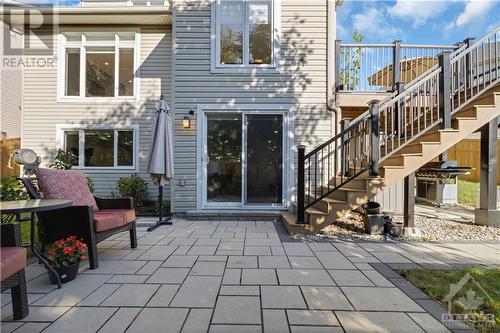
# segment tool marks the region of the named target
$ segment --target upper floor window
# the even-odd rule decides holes
[[[215,16],[212,21],[215,26],[215,38],[213,38],[212,70],[222,69],[269,68],[274,68],[276,64],[279,45],[278,13],[277,0],[215,0],[214,5],[214,12]]]
[[[128,32],[66,32],[62,34],[62,60],[61,69],[64,74],[64,80],[63,97],[83,97],[87,98],[104,97],[134,97],[136,89],[136,32],[130,31]]]

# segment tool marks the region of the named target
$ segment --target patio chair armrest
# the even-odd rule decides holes
[[[129,197],[123,198],[113,198],[109,199],[105,198],[94,197],[99,208],[100,209],[134,209],[134,205],[133,198]]]
[[[87,237],[94,232],[93,210],[91,206],[73,206],[39,213],[38,214],[45,230],[45,243],[52,242],[73,235],[77,236],[78,238]]]
[[[6,223],[4,224],[0,224],[1,243],[1,247],[18,247],[22,246],[21,231],[20,223]]]

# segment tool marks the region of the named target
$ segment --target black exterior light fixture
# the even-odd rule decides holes
[[[190,115],[184,116],[182,123],[183,128],[187,129],[191,127],[190,121],[192,116],[196,113],[195,112],[192,108],[188,113]]]

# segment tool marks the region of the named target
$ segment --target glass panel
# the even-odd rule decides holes
[[[118,151],[117,162],[118,166],[133,166],[133,131],[118,131],[117,146]]]
[[[241,115],[209,115],[207,122],[207,152],[208,156],[207,175],[207,201],[212,202],[241,202],[241,178],[242,126]]]
[[[282,115],[253,115],[247,115],[247,174],[246,172],[247,191],[246,204],[282,204],[282,156],[283,152],[282,141],[283,136]]]
[[[79,132],[77,131],[65,131],[64,134],[64,150],[67,152],[72,154],[75,158],[73,163],[71,164],[76,166],[79,165]]]
[[[120,48],[119,53],[119,96],[134,96],[134,50],[126,48]]]
[[[84,166],[91,167],[112,167],[114,164],[114,130],[85,130],[85,157]]]
[[[65,96],[80,96],[80,49],[66,49],[66,87]]]
[[[220,6],[220,58],[221,64],[242,64],[243,62],[243,2],[229,2],[223,1]]]
[[[65,32],[64,35],[66,39],[66,43],[81,43],[82,38],[82,34],[79,32]]]
[[[101,43],[108,43],[112,45],[116,44],[115,43],[115,32],[86,32],[85,34],[87,43],[96,43],[94,42]]]
[[[249,7],[249,64],[271,64],[272,58],[272,43],[273,45],[272,36],[272,2],[250,2]]]
[[[119,35],[119,39],[120,43],[125,42],[133,42],[135,39],[135,32],[119,32],[118,35]]]
[[[91,49],[86,52],[86,97],[110,97],[114,96],[114,90],[115,56],[114,51],[108,51],[107,49],[99,50],[95,50]]]

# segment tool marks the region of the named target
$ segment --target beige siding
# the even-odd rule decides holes
[[[154,115],[153,108],[160,95],[164,94],[170,103],[171,97],[171,27],[153,28],[144,26],[141,30],[140,45],[140,68],[138,72],[140,80],[140,100],[131,102],[119,102],[95,104],[91,103],[57,102],[57,68],[43,68],[29,69],[25,71],[24,90],[24,130],[22,139],[24,147],[35,149],[42,157],[42,161],[46,165],[51,162],[56,151],[56,124],[79,124],[83,125],[104,124],[139,124],[139,174],[149,182],[149,177],[146,172],[146,168],[152,124]],[[106,195],[115,189],[117,178],[129,175],[130,171],[123,172],[107,171],[87,173],[94,179],[97,194]],[[156,188],[150,182],[150,190],[156,193]],[[165,188],[165,193],[168,199],[170,191]]]
[[[326,107],[326,83],[327,11],[326,0],[311,0],[306,3],[298,0],[282,0],[280,69],[278,73],[254,74],[211,74],[210,69],[210,45],[211,18],[210,3],[206,1],[176,1],[174,22],[175,28],[175,56],[174,70],[176,135],[175,140],[175,167],[174,208],[176,212],[184,212],[196,208],[197,164],[196,137],[196,118],[192,122],[191,129],[182,129],[181,124],[182,118],[199,104],[260,104],[293,105],[295,110],[295,144],[304,144],[310,149],[331,136],[331,116]],[[179,179],[185,179],[185,186],[179,186]]]

